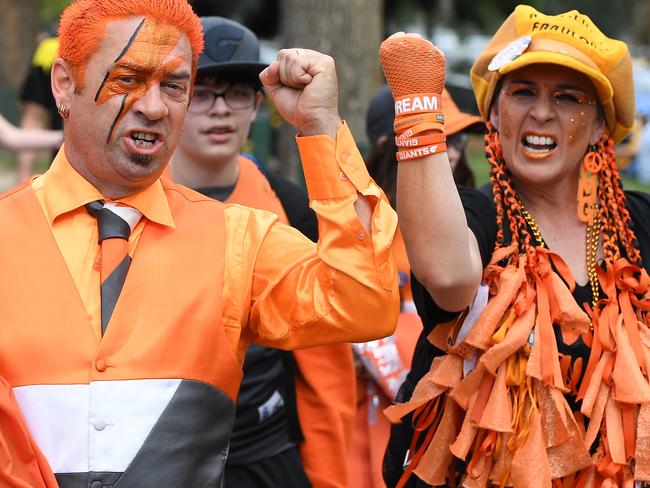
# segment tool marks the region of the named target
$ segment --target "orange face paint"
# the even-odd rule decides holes
[[[178,29],[170,25],[164,25],[152,20],[145,18],[138,26],[121,53],[116,59],[113,66],[106,74],[95,96],[95,101],[99,105],[116,96],[122,96],[122,104],[107,137],[107,144],[111,141],[115,127],[137,100],[141,99],[154,84],[158,83],[177,70],[186,57],[181,55],[169,55],[180,42],[182,35]]]

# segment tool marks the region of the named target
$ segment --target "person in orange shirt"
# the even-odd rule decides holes
[[[252,344],[246,354],[243,379],[237,402],[237,409],[225,474],[226,487],[348,487],[345,471],[338,468],[346,462],[355,405],[354,370],[351,348],[348,344],[333,344],[289,353]],[[240,154],[263,98],[258,74],[267,66],[259,61],[259,44],[255,34],[241,24],[221,17],[202,17],[206,49],[200,56],[194,90],[181,138],[169,165],[170,174],[175,181],[225,203],[235,203],[270,211],[278,215],[280,221],[293,226],[315,242],[318,237],[317,220],[304,190],[280,175],[260,166],[252,157]],[[230,41],[230,50],[217,49],[226,40]]]
[[[161,176],[179,140],[190,100],[196,67],[203,43],[200,21],[185,0],[76,0],[61,17],[59,55],[52,67],[52,88],[64,125],[64,144],[48,171],[0,197],[1,248],[0,374],[10,386],[19,410],[10,424],[0,422],[0,471],[6,486],[29,486],[21,472],[41,472],[44,484],[52,473],[60,487],[221,486],[245,353],[250,343],[287,350],[312,347],[329,343],[366,341],[393,333],[400,301],[391,246],[398,219],[378,186],[370,179],[347,126],[338,116],[336,70],[331,57],[302,48],[284,49],[259,77],[278,110],[300,132],[297,138],[312,207],[319,220],[319,242],[315,244],[270,212],[218,202]],[[11,426],[23,423],[51,470],[44,472],[27,436],[12,437]]]
[[[382,413],[395,400],[398,389],[406,377],[418,337],[422,331],[422,323],[416,311],[411,288],[411,274],[403,239],[399,229],[393,246],[399,275],[401,311],[395,335],[366,343],[353,344],[357,369],[357,407],[351,452],[348,461],[348,477],[355,480],[357,488],[378,488],[386,486],[382,478],[382,464],[391,429],[389,420]],[[388,86],[384,85],[372,98],[366,114],[366,133],[372,145],[365,162],[372,177],[384,190],[392,205],[396,207],[397,169],[395,134],[393,128],[395,115],[394,100]],[[470,132],[479,131],[485,127],[480,117],[461,112],[445,88],[442,98],[450,166],[457,184],[470,187],[474,187],[474,175],[468,163],[465,149]]]

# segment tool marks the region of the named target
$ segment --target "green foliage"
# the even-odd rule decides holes
[[[41,27],[52,34],[55,34],[56,28],[60,15],[66,7],[70,4],[70,0],[38,0],[39,16]]]

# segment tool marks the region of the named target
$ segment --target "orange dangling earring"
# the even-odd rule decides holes
[[[598,150],[598,146],[589,146],[589,148],[583,159],[580,169],[580,173],[577,197],[578,207],[577,211],[580,221],[589,225],[593,224],[597,214],[598,204],[598,197],[597,193],[598,187],[598,175],[603,166],[603,160]]]

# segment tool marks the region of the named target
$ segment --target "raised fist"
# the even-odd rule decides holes
[[[395,119],[394,126],[398,148],[397,157],[398,161],[416,159],[446,151],[444,131],[444,116],[442,112],[441,97],[444,87],[446,64],[444,54],[429,41],[413,34],[405,34],[400,32],[388,38],[381,44],[379,52],[381,63],[395,102]]]
[[[441,94],[444,89],[446,60],[444,54],[429,41],[415,34],[405,34],[400,32],[392,35],[381,44],[379,53],[381,62],[388,84],[395,99],[419,93]]]
[[[260,74],[260,79],[281,116],[303,135],[325,134],[335,137],[336,131],[342,123],[338,113],[338,86],[334,60],[330,56],[311,50],[298,48],[280,50],[275,61]]]

